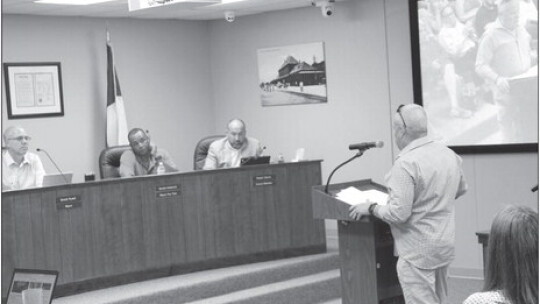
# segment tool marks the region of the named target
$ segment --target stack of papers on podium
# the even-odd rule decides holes
[[[352,186],[342,190],[336,194],[336,198],[346,203],[351,205],[355,205],[360,203],[364,203],[367,201],[381,205],[386,205],[388,198],[388,194],[381,191],[375,190],[374,189],[363,191]]]

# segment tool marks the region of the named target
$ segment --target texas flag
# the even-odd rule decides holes
[[[128,141],[127,137],[128,133],[127,123],[124,105],[114,63],[113,51],[109,37],[109,32],[107,31],[107,72],[107,118],[106,143],[107,147],[111,147],[121,145],[127,145]]]

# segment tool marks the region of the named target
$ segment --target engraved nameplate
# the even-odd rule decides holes
[[[82,204],[80,195],[71,195],[69,196],[57,197],[56,202],[56,204],[57,210],[68,209],[76,208],[77,207],[81,207]]]
[[[156,192],[156,197],[159,198],[167,198],[174,197],[178,196],[180,192],[178,191],[163,191],[161,192]]]
[[[179,190],[180,185],[176,184],[172,185],[170,185],[158,186],[156,187],[156,191],[162,191]]]
[[[276,180],[275,175],[259,175],[261,176],[257,176],[253,177],[253,186],[257,187],[262,186],[270,186],[275,184],[276,182]]]
[[[180,195],[180,185],[178,184],[175,184],[171,185],[165,185],[157,186],[156,189],[156,198],[160,199],[164,198],[168,198],[175,197]]]

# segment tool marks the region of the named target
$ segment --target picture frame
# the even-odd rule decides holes
[[[430,18],[434,2],[445,2],[437,0],[409,0],[409,9],[414,103],[424,106],[429,117],[430,129],[443,138],[450,148],[460,154],[497,153],[538,152],[538,83],[538,66],[533,66],[524,75],[532,71],[532,76],[526,79],[529,85],[525,88],[527,92],[528,108],[521,110],[522,116],[515,116],[512,127],[519,132],[508,132],[509,128],[503,124],[501,108],[505,108],[495,98],[495,84],[478,72],[476,66],[476,61],[483,34],[489,27],[482,28],[484,32],[472,34],[471,48],[475,53],[471,54],[472,61],[464,70],[475,78],[469,84],[464,75],[458,75],[458,64],[454,54],[448,55],[441,39],[441,33],[445,20],[441,17],[432,20],[441,20],[441,31],[430,31]],[[454,94],[450,94],[452,81],[445,82],[449,71],[455,74],[459,85],[454,85]],[[451,9],[443,7],[438,12],[446,17],[454,13],[458,23],[456,6]],[[522,77],[511,77],[511,81],[520,82],[522,88]],[[433,44],[440,49],[435,50],[429,47]],[[464,93],[468,87],[474,88],[468,90],[468,96]],[[472,27],[470,19],[468,23],[462,23]],[[449,63],[456,65],[447,69]],[[538,32],[532,39],[538,39]],[[491,95],[486,98],[480,94]],[[465,97],[460,101],[460,95]]]
[[[262,107],[294,105],[303,105],[324,104],[328,103],[327,90],[326,61],[324,42],[307,43],[258,49],[257,52],[259,79],[258,86]]]
[[[47,304],[51,304],[59,272],[55,270],[25,269],[15,268],[12,277],[7,297],[6,304],[38,303]]]
[[[58,116],[64,116],[63,94],[62,89],[61,66],[60,62],[37,62],[33,63],[3,63],[4,72],[7,109],[8,119],[19,119]]]

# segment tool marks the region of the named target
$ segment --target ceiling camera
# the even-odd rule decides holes
[[[319,0],[317,1],[313,1],[312,4],[314,6],[320,7],[321,8],[321,12],[324,18],[325,17],[329,17],[333,15],[335,10],[335,0]]]
[[[321,7],[323,17],[329,17],[333,15],[335,8],[335,7],[333,2],[329,2],[327,3]]]
[[[224,11],[224,16],[226,21],[229,22],[233,22],[235,19],[235,13],[232,11],[226,11],[225,13]]]

